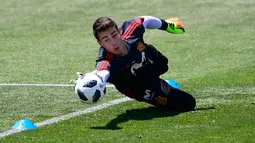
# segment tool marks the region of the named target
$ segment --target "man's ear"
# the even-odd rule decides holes
[[[97,43],[101,46],[102,46],[102,42],[99,40],[97,40]]]
[[[122,32],[121,28],[119,28],[117,29],[120,34],[122,34]]]

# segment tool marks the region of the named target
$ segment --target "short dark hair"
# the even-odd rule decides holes
[[[93,27],[93,31],[94,37],[98,40],[100,40],[98,34],[98,33],[106,31],[108,28],[115,27],[117,30],[118,28],[118,27],[116,23],[111,19],[108,17],[101,17],[99,18],[94,22]]]

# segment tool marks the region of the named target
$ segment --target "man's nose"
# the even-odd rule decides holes
[[[112,38],[111,37],[111,41],[113,45],[116,45],[116,41]]]

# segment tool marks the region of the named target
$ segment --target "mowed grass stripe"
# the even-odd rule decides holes
[[[190,137],[183,137],[183,135],[192,134],[198,135],[193,140],[201,141],[208,138],[217,136],[221,141],[234,140],[240,138],[240,136],[233,137],[229,136],[236,133],[240,130],[244,130],[246,126],[244,122],[239,123],[239,119],[234,117],[244,115],[248,115],[245,117],[241,117],[248,122],[251,122],[252,115],[247,113],[253,112],[250,110],[246,110],[253,105],[243,107],[242,104],[236,102],[236,100],[232,100],[232,104],[226,104],[225,99],[221,102],[216,103],[213,100],[213,105],[209,105],[206,100],[207,104],[203,104],[204,100],[199,100],[199,107],[195,111],[181,114],[182,113],[173,113],[158,109],[159,108],[150,107],[146,104],[136,102],[124,103],[110,109],[101,110],[96,113],[78,117],[50,126],[38,130],[26,132],[5,138],[4,141],[23,140],[29,142],[39,141],[43,142],[48,141],[59,142],[75,140],[79,141],[80,139],[88,141],[98,141],[107,142],[115,140],[123,142],[123,140],[127,141],[129,136],[131,141],[155,140],[159,139],[164,142],[170,140],[174,141],[186,140]],[[223,128],[230,128],[234,125],[238,125],[236,123],[245,125],[244,127],[238,129],[237,132],[233,131],[224,135],[218,135],[217,131],[223,124]],[[215,114],[216,112],[223,113],[228,117],[232,117],[228,121],[219,114]],[[68,133],[62,138],[56,137],[62,134],[66,129]],[[239,111],[244,113],[240,114],[233,112],[239,107]],[[225,108],[230,107],[230,113],[225,113]],[[246,134],[242,134],[241,136],[250,136],[250,132]],[[200,134],[199,130],[206,131]],[[99,135],[105,138],[97,138]],[[119,126],[121,130],[116,130]],[[84,136],[79,136],[81,132]],[[155,130],[160,132],[152,132]],[[94,134],[98,135],[95,138]]]
[[[124,98],[118,99],[105,103],[92,107],[79,111],[57,117],[52,118],[35,124],[37,127],[41,127],[47,125],[53,124],[63,120],[67,120],[71,118],[89,113],[94,112],[98,110],[106,108],[111,106],[132,100],[132,99],[129,98],[128,97]],[[196,92],[199,93],[207,93],[220,95],[237,94],[255,94],[254,91],[255,93],[254,87],[250,87],[242,88],[241,87],[237,88],[226,88],[220,87],[222,88],[216,87],[212,87],[205,89]],[[245,100],[236,100],[234,101],[230,99],[225,99],[214,97],[210,97],[208,98],[200,99],[196,99],[197,101],[197,106],[203,105],[216,104],[223,104],[238,103],[245,102]],[[10,130],[0,133],[0,138],[8,136],[22,131],[23,130],[19,130],[14,129]]]

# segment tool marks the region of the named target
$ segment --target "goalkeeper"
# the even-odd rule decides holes
[[[97,74],[101,76],[104,81],[114,84],[117,90],[123,94],[138,101],[145,102],[158,107],[176,111],[190,111],[195,109],[196,102],[193,96],[181,90],[172,87],[165,81],[160,78],[161,75],[168,71],[168,59],[152,45],[146,43],[143,38],[143,34],[145,33],[145,29],[159,29],[174,34],[184,34],[184,26],[177,18],[173,18],[166,20],[161,19],[151,16],[140,16],[128,21],[125,21],[119,29],[116,23],[108,17],[101,17],[96,20],[93,25],[93,33],[99,45],[100,45],[98,58],[96,61]]]

